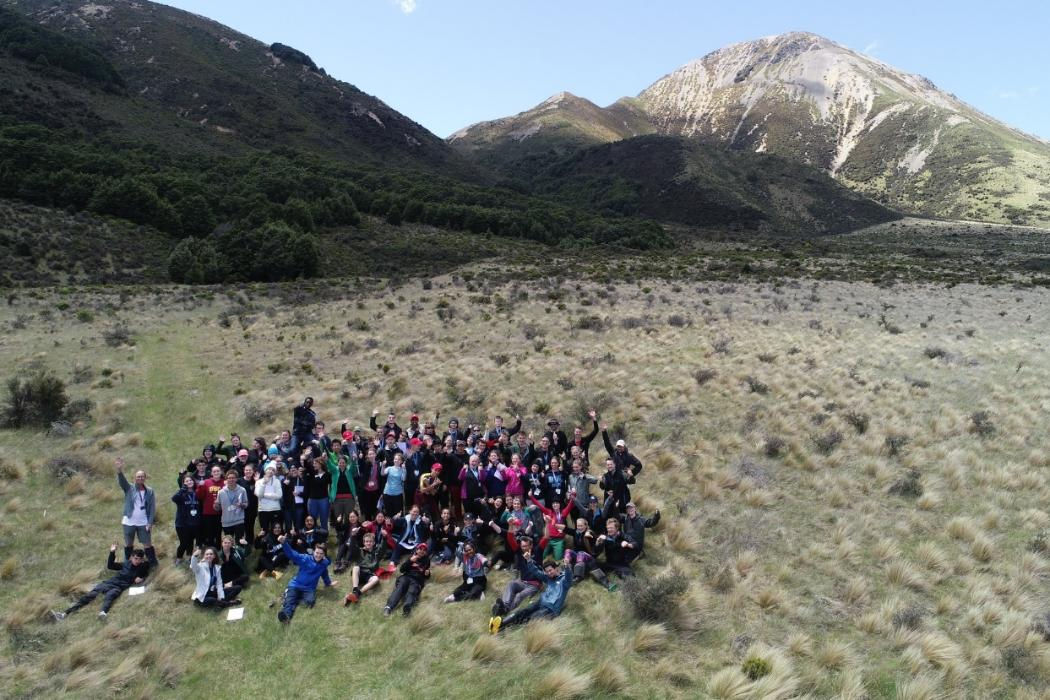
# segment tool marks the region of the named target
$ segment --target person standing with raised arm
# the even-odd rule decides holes
[[[125,461],[121,456],[115,459],[118,483],[124,493],[124,501],[122,523],[125,544],[124,548],[125,560],[130,560],[133,547],[136,537],[145,550],[145,554],[151,565],[157,565],[156,553],[151,541],[152,527],[155,519],[156,503],[154,490],[146,485],[147,474],[142,470],[135,471],[134,485],[129,483],[124,474]]]

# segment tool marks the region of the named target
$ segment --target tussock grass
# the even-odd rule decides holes
[[[524,640],[524,648],[527,653],[533,655],[549,652],[554,652],[560,649],[564,638],[564,630],[558,622],[553,620],[539,620],[525,625]]]
[[[471,651],[471,658],[476,661],[487,663],[494,662],[500,659],[503,653],[502,646],[496,639],[490,636],[479,636],[475,642]]]
[[[631,646],[634,652],[640,654],[649,654],[658,651],[666,646],[669,636],[668,630],[664,625],[657,623],[648,623],[641,625],[636,629],[632,639]]]
[[[570,700],[577,698],[586,697],[590,693],[592,682],[590,674],[573,670],[569,668],[559,668],[550,671],[541,677],[530,690],[530,697],[540,699],[552,698],[556,700]]]

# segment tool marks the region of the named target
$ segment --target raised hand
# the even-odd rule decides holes
[[[118,472],[123,472],[124,467],[126,463],[122,457],[117,457],[115,460],[115,466]]]

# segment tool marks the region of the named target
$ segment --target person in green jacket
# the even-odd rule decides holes
[[[332,504],[330,514],[332,522],[347,522],[350,512],[356,510],[357,502],[356,482],[359,476],[357,461],[350,459],[341,452],[341,442],[337,439],[332,441],[332,450],[326,454],[327,467],[331,477],[331,483],[329,489],[329,498]]]

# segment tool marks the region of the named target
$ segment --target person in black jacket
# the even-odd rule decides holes
[[[279,570],[287,566],[290,561],[283,550],[283,545],[280,538],[283,533],[280,521],[273,521],[271,532],[261,533],[256,543],[256,547],[261,550],[255,570],[260,579],[271,577],[279,579],[282,575]]]
[[[117,564],[115,558],[117,544],[111,544],[106,566],[108,570],[119,571],[117,575],[99,583],[90,591],[82,596],[64,612],[50,611],[53,619],[60,620],[91,603],[100,594],[104,596],[99,618],[104,620],[115,601],[123,592],[132,586],[142,584],[145,580],[149,573],[150,565],[146,560],[144,550],[135,548],[128,559],[122,564]]]
[[[620,521],[614,517],[609,517],[606,522],[607,529],[605,534],[599,535],[595,542],[599,554],[604,554],[605,561],[599,563],[597,569],[607,574],[614,573],[623,578],[633,576],[633,572],[630,566],[631,556],[630,550],[636,549],[635,545],[626,538],[620,529]],[[595,576],[596,580],[605,585],[600,576]]]
[[[622,439],[617,440],[614,447],[610,440],[606,425],[602,425],[602,432],[603,441],[610,458],[614,461],[617,471],[621,471],[626,473],[628,477],[635,477],[641,473],[643,467],[641,462],[635,456],[628,452],[625,441]]]
[[[626,539],[635,546],[628,550],[626,558],[629,564],[644,551],[645,529],[655,527],[660,521],[660,513],[658,509],[651,518],[645,518],[639,514],[633,502],[627,502],[626,507],[626,514],[621,516],[623,533]]]
[[[427,579],[430,575],[430,559],[428,555],[428,547],[426,543],[420,543],[416,547],[410,558],[401,564],[400,569],[401,575],[397,578],[394,588],[389,597],[384,608],[384,615],[390,615],[403,600],[404,604],[402,614],[407,617],[416,604]]]
[[[306,482],[301,478],[299,466],[293,463],[289,465],[288,473],[283,485],[283,509],[285,521],[284,527],[287,532],[293,533],[297,530],[302,529],[306,515]]]
[[[578,447],[585,461],[589,461],[589,452],[590,444],[597,435],[599,431],[599,426],[596,411],[592,409],[588,412],[588,416],[591,418],[593,425],[591,432],[586,435],[583,434],[583,428],[580,426],[575,426],[573,438],[569,441],[568,447],[571,457],[571,448],[574,446]]]
[[[302,405],[296,407],[293,411],[293,424],[291,452],[305,449],[312,441],[317,420],[316,414],[312,408],[314,402],[312,397],[307,396]]]
[[[378,410],[373,410],[370,420],[370,428],[374,431],[378,432],[383,439],[389,434],[393,434],[396,442],[400,442],[403,430],[396,422],[396,417],[394,413],[388,414],[386,423],[381,426],[377,425],[376,418],[378,414]]]
[[[197,538],[201,520],[201,505],[196,494],[196,484],[192,475],[186,475],[183,480],[183,487],[170,498],[176,505],[175,527],[179,542],[176,553],[175,565],[180,566],[184,562],[184,558],[193,552],[195,539]]]
[[[602,510],[605,517],[616,517],[625,510],[627,504],[630,500],[630,493],[628,485],[635,482],[633,475],[628,476],[629,472],[617,470],[614,461],[611,457],[606,460],[606,470],[599,481],[599,486],[603,491],[605,498]]]
[[[552,453],[563,457],[567,457],[569,453],[569,444],[565,434],[560,428],[560,423],[556,418],[551,418],[547,424],[547,430],[544,435],[549,441],[549,447]]]

